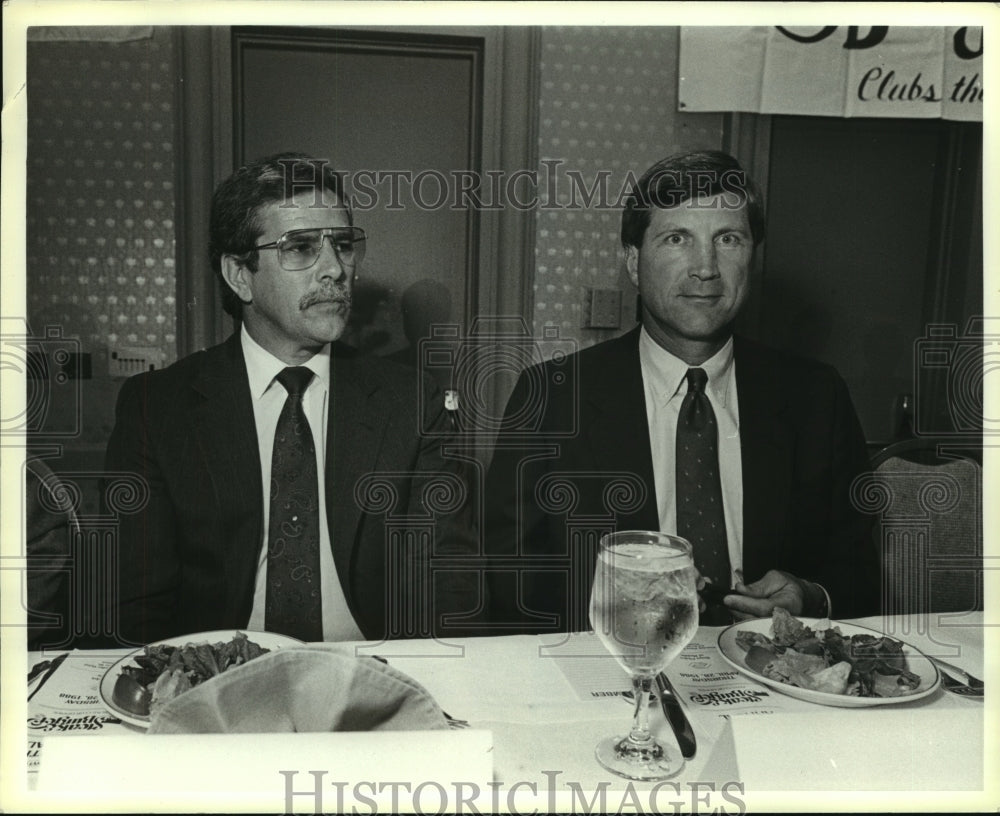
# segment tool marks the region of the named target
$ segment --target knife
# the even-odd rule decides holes
[[[966,679],[966,683],[973,688],[980,689],[984,689],[984,682],[967,671],[959,667],[945,661],[939,658],[927,655],[928,659],[939,666],[943,670],[963,675]]]
[[[26,700],[30,701],[52,676],[62,663],[69,655],[69,653],[63,653],[51,661],[35,687],[28,696]]]
[[[675,735],[681,752],[685,759],[689,759],[696,754],[696,739],[692,728],[674,691],[665,674],[661,672],[655,677],[663,712]]]

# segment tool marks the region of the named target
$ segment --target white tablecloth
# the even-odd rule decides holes
[[[632,708],[618,693],[630,683],[591,634],[356,644],[359,654],[378,654],[425,686],[450,716],[468,721],[471,729],[454,731],[433,743],[426,734],[397,735],[361,756],[357,735],[291,735],[301,747],[316,739],[313,765],[290,766],[276,738],[238,736],[232,747],[207,749],[190,737],[187,750],[171,742],[156,772],[171,788],[128,803],[140,810],[183,808],[184,779],[203,769],[201,809],[223,809],[221,802],[248,810],[314,810],[313,772],[323,771],[323,810],[350,809],[355,792],[375,801],[381,813],[394,793],[397,810],[438,809],[438,787],[447,792],[451,811],[457,794],[481,810],[626,810],[639,812],[773,807],[806,810],[879,808],[880,801],[916,809],[979,810],[997,782],[982,769],[996,757],[993,734],[984,735],[984,701],[938,691],[925,699],[872,709],[834,709],[772,695],[769,703],[736,705],[732,710],[686,705],[700,745],[697,755],[667,784],[627,782],[604,771],[593,758],[594,745],[603,737],[626,732]],[[41,788],[25,793],[28,803],[87,802],[83,790],[54,791],[70,772],[52,775],[46,750],[52,744],[50,763],[74,763],[74,787],[92,779],[97,804],[114,793],[106,755],[118,751],[137,757],[156,739],[108,718],[96,698],[96,678],[127,651],[73,654],[28,706],[29,770],[43,769]],[[852,621],[883,631],[983,676],[993,671],[983,663],[983,615]],[[667,672],[680,687],[686,671],[739,685],[742,700],[753,683],[724,666],[713,652],[718,629],[701,628],[689,649]],[[253,773],[242,791],[203,792],[212,785],[212,767],[226,767],[228,784],[237,785],[241,764]],[[431,760],[440,769],[437,788],[424,786],[415,802],[412,791]],[[650,723],[659,739],[674,739],[658,707],[650,708]],[[170,771],[178,755],[188,759],[184,777]],[[266,803],[251,792],[264,778],[269,794]],[[229,762],[249,745],[250,759]],[[373,810],[362,797],[359,813]],[[294,771],[291,787],[282,771]],[[465,773],[466,788],[454,788]]]

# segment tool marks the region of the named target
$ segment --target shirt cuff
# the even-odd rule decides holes
[[[820,591],[817,593],[813,593],[811,600],[813,606],[821,604],[821,608],[817,610],[810,616],[820,618],[831,618],[832,603],[828,591],[821,585],[812,581],[812,586]]]

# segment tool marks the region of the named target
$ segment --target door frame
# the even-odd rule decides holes
[[[766,205],[768,198],[768,186],[771,144],[771,115],[733,112],[723,115],[723,150],[736,158],[750,177],[755,181]],[[756,337],[762,318],[762,294],[764,286],[764,257],[766,250],[766,243],[763,249],[754,253],[749,292],[744,307],[737,320],[737,331]]]

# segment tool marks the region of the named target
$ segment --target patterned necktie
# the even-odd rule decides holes
[[[265,623],[266,630],[310,641],[322,641],[322,611],[320,591],[318,485],[315,448],[311,431],[302,406],[303,394],[314,374],[309,368],[288,366],[275,377],[288,393],[277,423],[272,456]]]
[[[688,389],[680,408],[676,440],[676,494],[678,535],[687,539],[692,545],[695,563],[700,573],[717,587],[728,589],[732,586],[718,460],[718,430],[715,415],[705,390],[707,375],[703,369],[692,368],[687,371]]]

